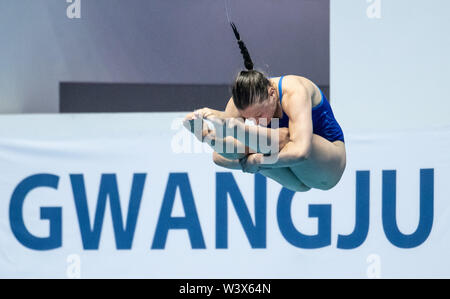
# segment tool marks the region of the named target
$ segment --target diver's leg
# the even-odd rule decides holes
[[[308,159],[290,168],[297,178],[309,187],[324,190],[328,190],[334,187],[339,181],[346,167],[346,153],[345,144],[341,141],[330,142],[330,141],[318,135],[313,134],[312,145],[311,151]]]
[[[204,141],[212,147],[218,154],[227,159],[231,160],[236,159],[240,159],[251,153],[256,153],[256,151],[250,148],[240,141],[234,137],[228,136],[222,139],[223,141],[219,143],[216,139],[215,133],[210,131],[204,136]],[[273,133],[278,135],[278,142],[277,151],[281,150],[290,140],[289,128],[280,128],[276,129],[276,133]]]
[[[259,171],[259,173],[267,177],[272,179],[277,182],[284,187],[293,191],[298,192],[305,192],[310,190],[311,188],[307,186],[297,178],[297,176],[292,172],[290,168],[286,167],[287,168],[282,168],[264,169]]]

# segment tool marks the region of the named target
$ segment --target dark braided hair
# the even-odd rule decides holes
[[[246,47],[244,42],[240,39],[240,35],[234,23],[232,22],[230,23],[236,38],[238,42],[239,47],[244,58],[244,63],[247,70],[253,70],[254,65],[252,61],[247,48]]]
[[[263,101],[268,97],[268,89],[270,82],[263,73],[253,69],[254,65],[247,48],[244,42],[241,40],[240,35],[234,23],[230,22],[232,28],[243,57],[246,70],[240,72],[237,76],[232,86],[232,90],[233,102],[238,109],[243,110],[255,103]]]

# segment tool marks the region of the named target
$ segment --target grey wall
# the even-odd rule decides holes
[[[181,112],[192,111],[204,107],[220,110],[224,110],[231,95],[231,86],[223,84],[164,84],[120,83],[104,83],[60,82],[60,91],[59,112],[64,113],[86,113],[129,112]],[[319,86],[329,100],[329,88],[326,86]]]
[[[71,20],[66,17],[66,0],[0,0],[0,7],[0,95],[0,113],[58,112],[59,82],[161,83],[166,84],[228,84],[243,64],[236,42],[226,19],[224,0],[126,0],[81,0],[82,16],[81,20]],[[329,0],[229,0],[232,18],[236,22],[257,66],[273,76],[284,74],[297,74],[307,76],[323,87],[329,85]]]

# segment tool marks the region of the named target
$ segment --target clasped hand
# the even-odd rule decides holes
[[[263,159],[263,154],[255,153],[257,154],[251,154],[247,156],[241,161],[242,171],[246,173],[257,173],[262,169],[261,165],[262,157]]]

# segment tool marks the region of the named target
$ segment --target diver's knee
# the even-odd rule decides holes
[[[283,149],[286,144],[290,142],[290,136],[289,129],[287,128],[280,128],[278,129],[279,131],[279,150]]]

